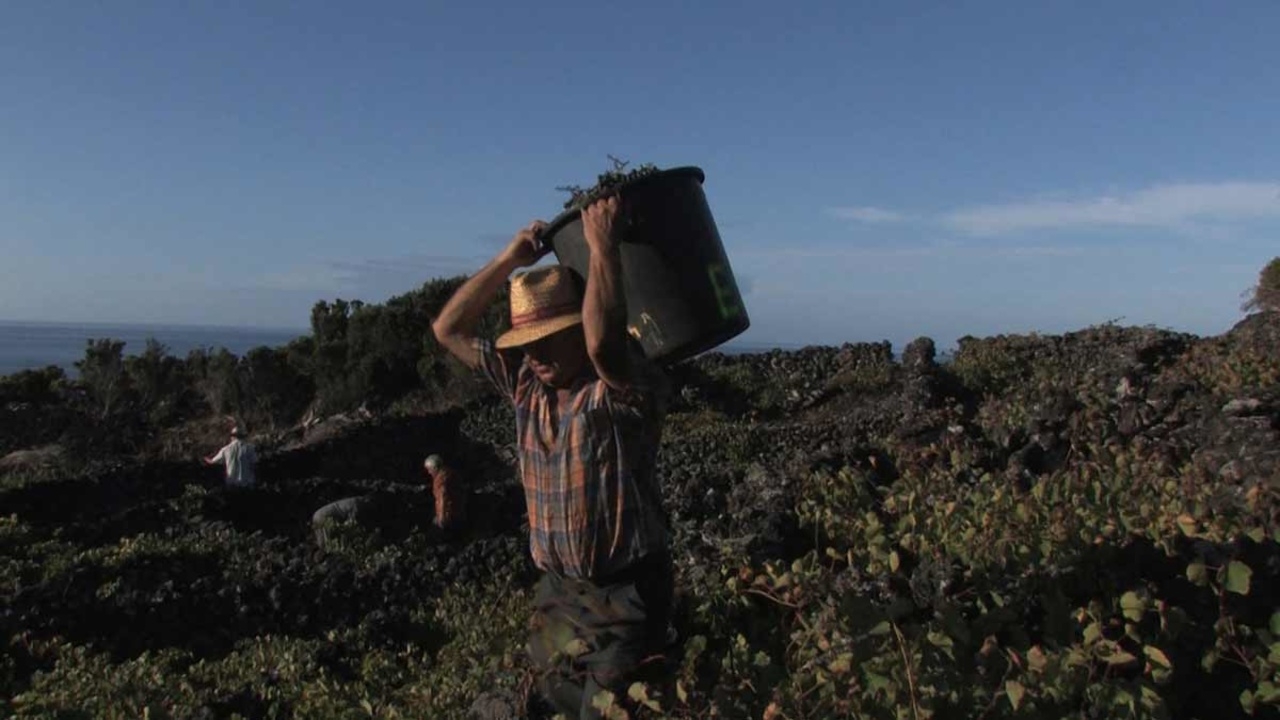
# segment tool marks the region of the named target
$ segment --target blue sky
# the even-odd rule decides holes
[[[305,327],[314,301],[339,297],[377,303],[433,277],[473,272],[530,218],[556,216],[566,196],[556,186],[590,183],[613,156],[665,166],[697,165],[752,321],[740,342],[793,344],[891,340],[897,348],[923,334],[947,348],[959,335],[1067,331],[1111,320],[1216,335],[1240,319],[1241,296],[1280,245],[1280,2],[1258,2],[470,3],[88,3],[51,1],[0,4],[0,319]]]

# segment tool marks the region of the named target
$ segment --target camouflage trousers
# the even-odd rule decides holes
[[[625,571],[595,582],[571,579],[551,573],[544,574],[536,588],[528,649],[532,662],[540,674],[540,691],[558,712],[570,720],[604,717],[592,702],[604,690],[613,692],[620,702],[626,700],[628,688],[633,681],[657,681],[665,664],[664,650],[673,592],[673,570],[670,555],[643,558]]]

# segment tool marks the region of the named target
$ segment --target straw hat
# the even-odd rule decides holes
[[[529,344],[561,330],[580,324],[582,320],[581,306],[582,300],[575,277],[570,269],[561,265],[553,265],[533,270],[513,278],[510,287],[511,328],[496,340],[495,345],[499,350]]]

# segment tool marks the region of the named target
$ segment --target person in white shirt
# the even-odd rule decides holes
[[[241,427],[234,427],[231,432],[231,442],[224,446],[215,455],[202,459],[206,465],[216,465],[222,462],[225,466],[226,484],[229,486],[250,487],[256,484],[255,470],[257,458],[254,446],[244,440],[246,434]]]

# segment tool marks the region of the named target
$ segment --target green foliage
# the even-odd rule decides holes
[[[79,376],[79,382],[86,390],[94,411],[102,419],[107,418],[123,404],[131,391],[130,379],[126,370],[123,354],[124,342],[110,339],[91,339],[87,341],[84,357],[75,363]]]
[[[74,457],[83,459],[137,451],[145,442],[148,435],[147,414],[141,407],[138,391],[123,352],[125,342],[111,339],[91,339],[86,342],[85,356],[75,363],[79,376],[53,415],[57,418],[60,444],[66,447]]]
[[[385,304],[375,305],[339,300],[317,303],[312,312],[313,347],[309,366],[323,411],[343,411],[363,405],[381,410],[412,393],[426,393],[449,402],[474,397],[479,389],[470,382],[470,373],[453,360],[435,339],[430,326],[435,317],[466,277],[431,280],[415,291],[389,299]],[[493,336],[504,326],[507,301],[503,292],[484,315],[476,331],[483,336]]]
[[[1269,261],[1260,272],[1258,283],[1252,290],[1252,294],[1242,307],[1245,312],[1271,312],[1280,311],[1280,256]]]
[[[213,413],[224,416],[239,413],[242,407],[242,394],[237,371],[239,360],[235,355],[225,348],[215,350],[201,348],[190,352],[186,360],[188,372],[194,383],[195,388]]]
[[[62,369],[55,365],[46,368],[22,371],[6,376],[0,376],[0,457],[12,451],[49,444],[57,440],[74,413],[70,406],[71,385]]]
[[[305,509],[282,521],[277,511],[257,509],[277,502],[268,491],[243,496],[191,486],[153,510],[168,519],[165,533],[142,533],[95,545],[54,538],[49,529],[11,517],[0,518],[0,596],[9,612],[1,619],[7,664],[0,666],[0,696],[13,699],[6,716],[35,717],[82,711],[92,717],[186,717],[237,713],[245,717],[332,717],[353,714],[380,717],[462,717],[478,689],[500,687],[516,692],[526,671],[518,650],[528,613],[526,560],[513,542],[480,541],[462,549],[441,547],[417,532],[396,543],[367,543],[324,554],[295,540],[239,530],[236,526],[255,513],[286,526],[310,516]]]
[[[816,403],[835,394],[855,396],[880,393],[890,389],[898,374],[889,342],[848,344],[838,347],[811,347],[795,352],[774,351],[754,356],[727,356],[714,352],[698,359],[697,363],[676,367],[673,371],[677,384],[693,385],[699,398],[693,402],[708,404],[723,412],[733,415],[749,414],[756,417],[772,418]]]
[[[354,629],[332,631],[311,639],[267,634],[239,642],[230,652],[214,660],[201,660],[187,650],[164,649],[117,662],[109,654],[59,640],[47,644],[22,641],[21,650],[37,657],[50,668],[13,699],[14,717],[40,717],[73,711],[92,717],[183,718],[211,711],[214,715],[277,718],[302,717],[374,717],[378,718],[465,717],[478,688],[507,688],[515,694],[523,669],[509,648],[519,640],[527,599],[522,592],[500,597],[501,586],[490,585],[448,592],[435,603],[424,602],[414,617],[437,628],[448,640],[436,650],[415,641],[372,647],[364,636],[375,623],[362,623]]]
[[[167,347],[150,337],[142,354],[125,357],[124,365],[129,384],[136,394],[136,400],[152,422],[159,425],[166,425],[179,419],[190,404],[187,397],[190,386],[182,360],[169,355]]]
[[[1236,397],[1243,393],[1272,392],[1280,383],[1280,355],[1275,351],[1277,338],[1274,328],[1260,323],[1258,328],[1247,328],[1242,331],[1196,343],[1177,364],[1166,369],[1161,376],[1162,382],[1185,382],[1198,386],[1221,398]],[[1243,323],[1266,319],[1262,316],[1254,316]]]
[[[353,379],[348,375],[349,357],[348,332],[351,312],[362,304],[358,301],[350,303],[340,298],[331,303],[321,300],[314,305],[311,314],[311,326],[313,342],[313,353],[310,366],[321,406],[326,409],[347,409],[359,405],[362,388],[353,385]]]
[[[273,348],[262,346],[250,350],[240,361],[237,370],[237,384],[244,399],[240,413],[249,418],[253,426],[288,427],[298,420],[308,407],[314,394],[314,383],[302,370],[288,348]]]
[[[1036,335],[1023,336],[1000,336],[982,339],[966,336],[958,339],[958,348],[949,367],[956,374],[967,388],[981,395],[995,395],[1017,382],[1025,380],[1033,367],[1031,355],[1040,342]]]
[[[322,415],[358,410],[425,412],[463,404],[490,393],[491,389],[441,347],[430,330],[433,319],[466,279],[465,275],[431,280],[415,290],[378,304],[341,300],[317,302],[311,313],[312,335],[297,338],[284,347],[256,347],[240,358],[225,348],[195,348],[184,359],[171,356],[165,346],[150,338],[142,352],[126,356],[124,341],[92,338],[76,367],[80,376],[72,381],[57,367],[19,372],[0,379],[0,451],[4,452],[60,442],[79,463],[119,453],[188,453],[211,418],[233,417],[258,431],[279,431],[293,426],[309,414]],[[476,332],[491,338],[507,328],[507,296],[504,289],[481,318]]]
[[[797,475],[796,513],[813,544],[792,557],[744,558],[727,554],[711,564],[681,562],[683,648],[665,682],[633,685],[624,696],[599,698],[611,717],[733,717],[1006,718],[1230,716],[1229,706],[1259,712],[1280,702],[1280,616],[1267,589],[1275,587],[1277,492],[1251,484],[1224,504],[1222,488],[1191,467],[1171,469],[1151,450],[1120,448],[1045,476],[1025,491],[989,475],[958,483],[973,459],[961,440],[948,453],[884,440],[904,472],[888,484],[850,467]],[[531,583],[514,554],[468,579],[447,583],[450,555],[414,536],[399,543],[357,544],[334,553],[314,554],[297,541],[245,533],[218,521],[221,495],[194,487],[167,502],[171,529],[86,548],[14,518],[0,520],[4,599],[17,617],[45,617],[39,624],[7,625],[10,658],[0,671],[15,717],[38,717],[74,710],[102,716],[188,717],[205,712],[254,716],[465,717],[478,694],[501,692],[523,707],[533,679],[522,655]]]
[[[827,385],[829,389],[858,393],[872,393],[888,389],[898,374],[898,367],[893,358],[891,344],[887,342],[847,344],[841,350],[841,369],[833,375]]]
[[[926,475],[909,475],[887,488],[876,488],[855,472],[818,473],[808,480],[799,513],[819,534],[819,548],[786,566],[772,563],[729,571],[725,584],[743,608],[722,627],[739,627],[748,612],[773,614],[778,630],[746,643],[742,637],[728,648],[735,674],[747,681],[755,668],[779,661],[771,649],[785,646],[786,677],[745,705],[740,695],[731,714],[800,717],[962,717],[985,708],[991,716],[1060,717],[1079,712],[1163,718],[1188,697],[1169,685],[1175,674],[1199,688],[1224,679],[1198,675],[1204,670],[1174,665],[1199,633],[1215,629],[1230,653],[1254,663],[1261,652],[1221,635],[1252,613],[1243,606],[1221,611],[1213,597],[1247,590],[1248,567],[1238,559],[1221,571],[1222,583],[1200,597],[1185,597],[1174,576],[1153,572],[1157,567],[1174,568],[1185,552],[1178,517],[1187,525],[1188,483],[1150,486],[1127,461],[1125,474],[1110,477],[1089,469],[1046,479],[1031,496],[1021,495],[992,480],[969,486],[955,483],[947,464],[938,463]],[[1140,567],[1126,557],[1155,542],[1164,566]],[[1266,521],[1266,514],[1245,512],[1231,528]],[[1219,543],[1232,534],[1216,517],[1202,520],[1218,524]],[[1254,674],[1269,679],[1270,665]]]
[[[939,424],[902,433],[898,416],[863,424],[853,411],[823,426],[801,412],[776,424],[743,414],[789,413],[833,376],[865,405],[892,400],[896,369],[877,345],[769,356],[749,362],[707,357],[685,378],[688,393],[663,434],[664,494],[675,497],[679,651],[668,659],[669,676],[594,699],[608,718],[890,718],[1241,717],[1280,711],[1280,615],[1273,600],[1280,583],[1280,494],[1264,473],[1272,417],[1221,413],[1224,396],[1273,398],[1279,376],[1270,317],[1253,317],[1231,336],[1190,343],[1174,333],[1104,327],[1054,338],[968,340],[953,367],[971,394]],[[457,546],[439,546],[426,532],[345,534],[332,549],[316,549],[305,535],[310,513],[325,501],[370,490],[377,482],[282,479],[242,496],[185,484],[184,477],[132,477],[123,470],[97,481],[12,474],[0,479],[0,502],[17,513],[0,519],[0,695],[5,716],[242,717],[468,717],[478,696],[497,695],[524,717],[534,677],[522,655],[532,587],[523,528]],[[429,333],[429,319],[457,287],[457,280],[435,282],[380,306],[325,304],[313,319],[315,334],[280,349],[194,354],[182,365],[212,408],[287,419],[317,390],[334,402],[349,381],[385,402],[428,392],[470,392]],[[125,367],[130,391],[111,403],[113,420],[141,398],[171,398],[172,364],[160,349]],[[498,447],[510,442],[511,408],[496,403],[467,410],[462,431]],[[14,405],[61,396],[66,383],[54,373],[0,385]],[[1011,473],[1018,451],[1034,435],[1048,459],[1033,473]],[[1145,413],[1159,432],[1121,432],[1128,411]],[[502,303],[485,318],[485,335],[502,329]],[[118,354],[109,345],[94,360],[107,367]],[[781,542],[740,541],[774,531]]]
[[[570,193],[570,199],[563,204],[565,209],[573,208],[579,210],[583,209],[596,200],[606,196],[612,191],[621,186],[660,171],[658,167],[649,162],[629,171],[625,170],[629,163],[609,155],[612,168],[598,175],[596,184],[587,189],[574,185],[557,187],[558,190]]]
[[[59,366],[49,366],[39,369],[24,370],[8,375],[0,376],[0,407],[15,403],[27,403],[39,405],[49,404],[59,399],[60,392],[65,386],[67,379],[65,372]]]
[[[708,385],[713,388],[716,395],[731,399],[733,405],[730,409],[736,412],[742,412],[749,408],[767,411],[775,411],[781,408],[786,400],[785,390],[780,384],[768,382],[765,374],[745,364],[732,364],[709,368],[707,372]]]

